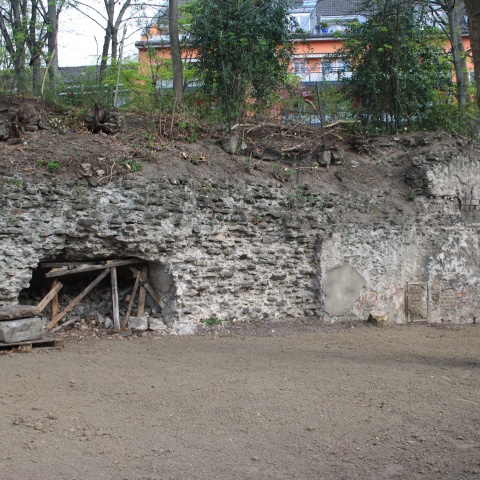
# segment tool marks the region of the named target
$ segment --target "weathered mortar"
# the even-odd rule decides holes
[[[166,294],[172,281],[168,306],[163,313],[164,322],[173,323],[175,333],[193,332],[199,321],[212,316],[225,320],[259,317],[278,318],[316,316],[329,319],[366,318],[371,310],[386,310],[390,321],[402,323],[408,320],[451,321],[471,321],[476,316],[478,279],[478,227],[473,213],[468,219],[462,212],[458,199],[468,191],[471,199],[480,178],[477,158],[451,157],[441,159],[414,161],[408,177],[421,197],[414,199],[419,213],[415,219],[399,215],[370,224],[368,214],[373,204],[385,208],[385,197],[347,200],[299,187],[290,191],[280,185],[233,185],[212,181],[205,185],[193,185],[187,177],[160,181],[133,175],[117,179],[106,185],[93,187],[84,180],[63,185],[49,180],[34,181],[26,177],[0,177],[1,198],[0,231],[0,304],[16,303],[20,291],[28,286],[32,273],[40,261],[62,258],[73,261],[104,258],[137,258],[151,263],[150,275],[159,276],[156,288]],[[336,279],[340,293],[336,292],[335,317],[324,311],[329,302],[323,287],[330,278]],[[351,267],[360,280],[349,286],[348,274],[334,277],[332,272],[343,266]],[[342,214],[352,208],[359,212],[358,222],[342,222]],[[467,164],[468,177],[461,175]],[[411,298],[406,305],[407,290]]]

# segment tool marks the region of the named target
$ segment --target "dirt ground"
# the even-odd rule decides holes
[[[480,478],[480,328],[476,325],[458,327],[406,326],[379,329],[361,324],[338,326],[307,325],[299,328],[272,323],[228,333],[178,337],[85,337],[83,341],[67,342],[63,350],[34,349],[29,353],[8,352],[0,357],[0,463],[2,480],[33,479],[183,479],[469,479]]]

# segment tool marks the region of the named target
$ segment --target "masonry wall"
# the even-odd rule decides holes
[[[453,180],[455,165],[469,165],[469,177],[451,183],[447,188],[443,181],[441,195],[436,195],[433,185],[437,170],[443,171],[444,159],[430,161],[425,158],[412,167],[410,178],[419,196],[414,200],[419,214],[397,220],[372,220],[359,212],[358,221],[342,221],[343,215],[351,209],[366,212],[386,201],[382,196],[368,198],[342,198],[300,187],[292,190],[278,185],[230,184],[213,180],[204,185],[194,185],[188,177],[152,180],[136,175],[119,178],[104,186],[97,186],[86,180],[73,180],[65,184],[54,179],[30,180],[26,177],[0,177],[0,305],[14,304],[40,262],[61,259],[76,261],[109,258],[136,258],[149,262],[152,282],[168,302],[161,316],[177,333],[192,333],[201,320],[213,316],[225,321],[253,318],[287,319],[315,316],[331,322],[347,319],[365,319],[372,310],[386,310],[390,322],[426,321],[433,322],[471,322],[478,314],[478,243],[479,223],[466,218],[457,197],[463,198],[473,185],[480,185],[477,160],[461,158],[448,160]]]

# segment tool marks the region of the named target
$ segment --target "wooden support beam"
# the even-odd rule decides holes
[[[59,307],[59,300],[58,293],[53,296],[51,303],[51,320],[53,320],[58,313]],[[57,282],[59,283],[58,279],[53,281],[53,285],[54,287]]]
[[[160,299],[157,294],[149,284],[150,283],[144,283],[143,286],[147,291],[156,303],[163,309],[164,305],[164,304]]]
[[[140,285],[139,291],[137,309],[137,317],[141,317],[144,316],[145,311],[145,307],[146,291],[144,287]]]
[[[119,305],[118,298],[117,275],[116,267],[110,268],[111,276],[112,300],[112,309],[114,328],[115,333],[120,331]]]
[[[139,291],[139,295],[137,309],[137,317],[141,317],[144,316],[145,308],[146,291],[144,287],[142,286],[141,286]],[[148,271],[148,268],[146,265],[142,266],[141,275],[141,279],[144,283],[147,279]]]
[[[44,262],[40,263],[39,267],[42,268],[59,268],[63,267],[74,268],[78,266],[94,265],[99,263],[98,262],[90,261],[85,261],[83,262]]]
[[[66,308],[61,312],[57,314],[47,326],[46,328],[49,329],[53,328],[58,322],[78,304],[80,300],[92,290],[109,272],[109,269],[106,269],[98,275],[96,279],[87,286],[78,296],[74,298]]]
[[[128,325],[128,323],[133,305],[141,279],[141,272],[137,270],[135,283],[133,289],[133,290],[127,310],[126,314],[125,319],[122,325],[122,328],[126,328]]]
[[[77,321],[77,318],[73,318],[63,323],[59,326],[51,330],[51,333],[55,333],[64,328],[70,325],[76,321]]]
[[[107,269],[112,267],[116,267],[142,263],[138,260],[132,259],[130,260],[116,260],[108,261],[103,264],[91,265],[80,265],[75,268],[63,267],[59,269],[55,269],[45,274],[46,277],[49,278],[57,277],[61,276],[100,270]]]
[[[157,294],[149,284],[148,282],[147,282],[146,273],[144,279],[142,276],[142,280],[140,284],[151,296],[156,303],[163,309],[164,307],[164,302],[159,298]],[[134,267],[130,267],[130,269],[134,274],[134,275],[138,276],[139,271],[138,269]]]
[[[62,288],[63,284],[57,280],[55,280],[50,291],[42,300],[37,306],[37,313],[41,313],[43,310],[54,297],[57,296],[57,300],[58,300],[58,296],[57,295],[60,289]]]

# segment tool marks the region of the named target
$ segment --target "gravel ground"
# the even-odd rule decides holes
[[[256,337],[252,331],[195,336],[88,338],[68,344],[61,350],[34,349],[29,353],[8,352],[0,357],[0,382],[1,478],[5,480],[22,479],[203,479],[480,479],[480,330],[477,325],[458,327],[398,326],[386,329],[361,326],[323,327],[311,325],[308,331],[265,327]]]

